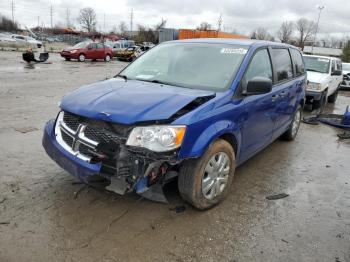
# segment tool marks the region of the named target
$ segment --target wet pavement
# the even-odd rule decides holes
[[[336,135],[342,131],[322,124],[317,126],[302,124],[299,135],[294,142],[284,142],[278,140],[237,169],[230,194],[222,204],[206,212],[199,212],[182,201],[178,194],[175,183],[168,186],[166,190],[170,201],[169,205],[155,203],[142,199],[136,195],[121,196],[82,185],[55,164],[45,153],[41,145],[42,128],[47,120],[56,116],[60,99],[66,93],[81,85],[104,79],[118,73],[127,63],[114,61],[110,63],[100,62],[89,62],[83,63],[63,61],[58,55],[50,54],[53,64],[41,64],[29,69],[21,60],[20,54],[15,52],[0,52],[0,161],[2,165],[0,176],[0,261],[196,261],[350,261],[350,141],[339,141]],[[328,106],[326,111],[342,113],[350,102],[350,94],[342,91],[335,106]],[[289,194],[285,198],[277,200],[266,200],[267,196],[281,193]],[[181,206],[179,214],[173,209]]]

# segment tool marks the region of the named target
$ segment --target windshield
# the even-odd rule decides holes
[[[119,74],[131,79],[168,84],[188,88],[218,91],[224,91],[232,81],[247,51],[247,47],[235,45],[214,44],[200,43],[171,43],[160,45],[152,49],[143,55]]]
[[[329,71],[330,64],[330,60],[326,58],[318,57],[314,57],[304,56],[305,66],[307,71],[319,72],[320,73],[328,73]]]
[[[342,63],[342,69],[346,71],[350,71],[350,63]]]
[[[73,46],[75,48],[85,48],[88,44],[90,42],[81,42]]]

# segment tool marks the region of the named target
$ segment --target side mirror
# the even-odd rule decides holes
[[[341,76],[342,75],[342,71],[340,70],[334,70],[331,75],[337,76]]]
[[[263,94],[271,92],[272,88],[272,83],[271,79],[264,77],[254,77],[254,78],[250,80],[247,84],[245,95],[254,95]]]

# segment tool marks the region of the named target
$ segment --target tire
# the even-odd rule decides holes
[[[65,58],[66,61],[71,61],[71,58]]]
[[[80,54],[78,57],[78,61],[80,62],[84,62],[85,60],[85,55],[84,54]]]
[[[111,58],[112,57],[108,54],[107,54],[104,59],[105,62],[110,62]]]
[[[302,108],[299,104],[294,115],[293,120],[288,129],[283,135],[282,133],[281,139],[284,140],[289,141],[293,141],[297,135],[300,125],[302,117]]]
[[[320,109],[320,112],[322,112],[325,105],[326,105],[327,101],[327,95],[328,91],[326,90],[325,90],[322,95],[320,99],[321,100],[317,100],[313,102],[312,110],[319,109]]]
[[[178,180],[178,186],[181,197],[199,210],[205,210],[213,207],[222,201],[226,196],[229,191],[233,178],[235,170],[235,154],[231,144],[224,140],[218,139],[210,145],[202,157],[195,159],[190,159],[185,161],[180,168]],[[210,189],[206,191],[205,185]],[[207,170],[214,170],[211,172]],[[220,167],[222,171],[220,172]]]
[[[339,90],[339,85],[337,89],[332,95],[331,94],[328,98],[328,102],[331,103],[335,103],[337,99]]]

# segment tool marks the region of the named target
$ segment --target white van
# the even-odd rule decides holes
[[[343,79],[342,74],[342,63],[339,58],[311,55],[303,55],[306,71],[307,69],[307,82],[308,82],[306,90],[306,103],[312,105],[312,110],[323,106],[327,101],[330,103],[335,103],[341,83]]]

